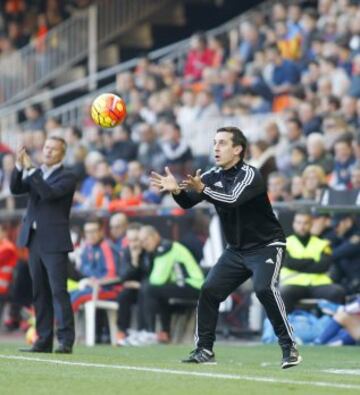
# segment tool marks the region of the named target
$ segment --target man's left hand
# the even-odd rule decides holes
[[[197,169],[195,176],[189,175],[188,175],[186,179],[181,182],[180,186],[181,188],[194,190],[195,192],[200,193],[204,190],[205,186],[205,185],[201,180],[201,169]]]

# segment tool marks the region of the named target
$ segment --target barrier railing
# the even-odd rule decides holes
[[[61,106],[53,109],[47,112],[48,116],[55,116],[62,120],[70,119],[78,125],[78,120],[74,120],[74,114],[80,114],[82,108],[89,100],[105,90],[115,90],[115,78],[118,73],[123,71],[130,70],[137,64],[138,59],[133,59],[99,72],[92,76],[87,76],[83,78],[67,84],[48,92],[41,93],[22,101],[15,105],[1,109],[0,106],[0,124],[1,130],[13,130],[17,126],[15,114],[23,110],[31,104],[36,104],[55,99],[61,95],[70,94],[74,91],[87,87],[91,78],[97,83],[101,82],[105,79],[113,78],[113,82],[105,87],[93,91]],[[150,60],[163,62],[169,60],[180,62],[187,52],[189,47],[189,38],[188,38],[149,53],[148,56]],[[217,36],[226,32],[239,25],[241,21],[248,19],[251,14],[255,10],[250,10],[231,20],[217,28],[211,30],[206,33],[208,37]],[[259,6],[261,8],[270,6],[276,0],[269,0]]]
[[[128,28],[138,21],[150,15],[155,11],[163,7],[170,0],[101,0],[82,12],[75,15],[52,29],[43,37],[33,41],[23,48],[5,57],[0,58],[0,105],[4,107],[30,95],[34,90],[53,78],[67,70],[70,66],[87,56],[88,52],[94,48],[94,40],[88,38],[96,38],[96,46],[103,44]],[[95,24],[97,28],[93,34]]]

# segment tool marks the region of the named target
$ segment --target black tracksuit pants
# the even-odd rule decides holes
[[[287,320],[284,304],[281,298],[278,288],[278,280],[284,253],[284,247],[279,247],[272,246],[262,248],[249,252],[242,252],[228,247],[223,253],[214,267],[210,271],[202,288],[199,300],[197,314],[197,324],[195,336],[195,340],[197,347],[201,347],[212,350],[213,344],[215,340],[215,333],[218,316],[218,312],[219,304],[223,301],[239,286],[249,278],[252,277],[253,281],[254,290],[258,298],[264,307],[268,317],[273,326],[275,333],[278,337],[280,346],[285,347],[294,343],[294,339],[291,327]]]

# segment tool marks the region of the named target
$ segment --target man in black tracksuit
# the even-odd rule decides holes
[[[258,170],[244,163],[243,159],[248,142],[240,129],[233,127],[225,127],[217,130],[214,140],[214,150],[216,167],[201,175],[199,169],[194,177],[190,176],[179,185],[167,167],[165,177],[152,172],[152,183],[162,191],[170,191],[178,204],[184,208],[189,208],[203,200],[213,203],[219,216],[228,245],[216,264],[209,273],[201,291],[197,313],[196,348],[184,362],[204,363],[214,362],[213,346],[218,315],[219,304],[240,285],[252,276],[255,293],[263,305],[278,337],[283,353],[282,368],[287,368],[299,364],[302,360],[296,348],[291,326],[287,320],[285,308],[278,289],[278,278],[283,259],[285,247],[285,238],[282,228],[274,214],[267,195],[266,187]]]

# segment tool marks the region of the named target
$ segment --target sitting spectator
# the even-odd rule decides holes
[[[103,226],[101,220],[95,219],[89,219],[84,223],[85,244],[81,254],[80,261],[79,271],[82,277],[78,285],[78,289],[70,292],[71,301],[74,312],[78,311],[79,307],[84,303],[91,300],[94,286],[100,284],[104,280],[114,280],[118,278],[119,268],[119,255],[110,241],[104,239],[104,235]],[[116,299],[119,291],[118,286],[106,285],[100,286],[98,294],[98,299],[105,300],[111,299]]]
[[[306,144],[307,152],[307,161],[308,165],[315,165],[319,166],[324,170],[326,174],[330,174],[333,169],[333,159],[331,155],[327,153],[325,145],[324,136],[319,133],[313,133],[308,136]]]
[[[345,138],[341,138],[335,142],[334,147],[335,154],[334,169],[331,175],[330,179],[329,184],[333,189],[340,190],[350,189],[350,172],[351,168],[355,163],[355,159],[352,147],[352,143],[349,139]]]
[[[360,98],[360,54],[358,54],[353,58],[352,75],[350,82],[350,87],[348,92],[349,96]]]
[[[192,172],[191,162],[192,160],[192,155],[191,150],[189,146],[185,140],[181,135],[180,126],[173,122],[165,122],[165,129],[161,146],[164,153],[166,159],[165,163],[176,176],[183,177]]]
[[[351,184],[351,189],[353,189],[360,190],[360,165],[356,165],[351,168],[351,180],[350,178]]]
[[[137,331],[146,330],[146,325],[144,317],[143,301],[139,296],[139,290],[142,284],[149,276],[151,269],[151,265],[150,257],[144,250],[141,245],[139,237],[139,232],[142,225],[135,223],[131,223],[126,230],[126,238],[128,246],[122,249],[120,258],[121,262],[119,276],[123,286],[123,290],[118,296],[117,300],[119,304],[118,317],[117,319],[118,331],[117,341],[118,345],[127,345],[127,340],[128,330],[130,326],[131,316],[131,307],[137,304]]]
[[[119,199],[114,199],[110,201],[107,207],[110,212],[125,210],[127,210],[128,216],[130,213],[127,209],[135,206],[139,206],[142,202],[141,190],[139,185],[130,183],[123,183]]]
[[[12,153],[8,153],[2,156],[2,160],[0,159],[1,166],[0,169],[0,208],[4,208],[9,211],[15,208],[16,201],[23,200],[20,198],[16,198],[11,194],[10,189],[10,184],[11,174],[15,166],[15,158]]]
[[[308,136],[313,133],[318,132],[321,130],[321,124],[322,120],[321,119],[315,112],[315,108],[316,108],[312,103],[308,102],[304,102],[300,104],[299,109],[299,118],[302,124],[302,128],[305,135]]]
[[[283,59],[279,50],[275,45],[274,45],[266,49],[266,55],[268,63],[272,66],[273,70],[271,76],[270,85],[274,94],[277,95],[289,93],[300,80],[300,73],[298,68],[296,64],[292,61]]]
[[[308,165],[304,170],[302,174],[303,182],[304,186],[303,191],[303,199],[319,201],[321,195],[325,188],[327,188],[327,184],[326,175],[322,167],[315,165]]]
[[[151,226],[143,226],[140,231],[140,239],[144,250],[153,255],[153,263],[148,285],[144,286],[142,290],[144,301],[146,316],[147,328],[149,332],[155,332],[155,323],[157,314],[160,314],[162,331],[159,335],[158,339],[165,342],[169,341],[170,337],[170,326],[171,312],[169,304],[169,299],[174,298],[178,298],[186,300],[197,300],[204,278],[203,274],[199,266],[187,248],[177,242],[173,242],[162,238],[155,228]]]
[[[166,159],[156,134],[153,128],[149,124],[143,123],[138,126],[140,141],[137,159],[144,167],[148,169],[152,169],[156,171],[161,171],[164,165]]]
[[[265,182],[267,183],[268,177],[269,175],[277,170],[277,168],[274,153],[275,155],[275,149],[267,144],[264,140],[259,140],[250,144],[249,148],[251,157],[249,164],[258,168]]]
[[[327,273],[332,263],[330,242],[311,235],[310,231],[312,226],[312,218],[310,214],[305,212],[297,212],[294,217],[293,226],[294,233],[287,238],[287,255],[280,273],[280,289],[286,308],[287,313],[292,312],[300,299],[305,298],[323,298],[338,303],[343,303],[345,294],[342,287],[333,283],[330,277]]]
[[[351,302],[344,305],[329,304],[325,302],[319,303],[319,307],[323,308],[324,312],[329,313],[332,315],[331,319],[319,337],[314,342],[315,344],[320,345],[338,346],[347,345],[355,345],[360,339],[360,298],[358,297]]]
[[[128,226],[128,220],[127,216],[123,213],[116,213],[110,217],[109,223],[110,233],[110,238],[115,248],[119,252],[127,245],[126,238],[126,233]]]
[[[359,258],[360,254],[360,242],[359,229],[355,222],[355,218],[348,214],[336,214],[332,221],[332,226],[335,230],[335,234],[331,239],[331,244],[333,251],[333,259],[335,264],[332,276],[337,283],[342,284],[345,289],[347,294],[360,293],[360,262]]]
[[[272,203],[277,202],[281,202],[289,200],[289,195],[287,189],[287,181],[285,176],[281,173],[277,172],[274,172],[269,175],[268,180],[267,186],[269,198]]]
[[[4,227],[0,223],[0,321],[2,314],[2,309],[7,298],[10,286],[12,281],[13,275],[13,271],[16,265],[17,261],[17,254],[15,245],[7,238]]]
[[[298,145],[293,145],[291,148],[290,164],[286,172],[290,180],[293,176],[302,174],[306,166],[306,150],[304,146],[300,144],[296,144]]]
[[[184,78],[190,82],[200,80],[204,69],[209,66],[213,65],[213,60],[214,54],[212,50],[207,47],[207,41],[205,36],[201,34],[197,34],[192,37],[190,41],[190,50],[187,56],[184,69]]]
[[[291,198],[291,199],[295,200],[299,200],[303,199],[303,195],[302,197],[303,191],[303,180],[301,175],[296,175],[291,178],[290,192]]]

